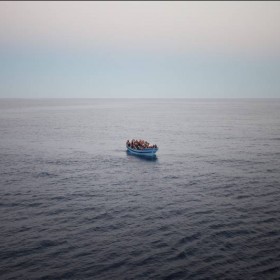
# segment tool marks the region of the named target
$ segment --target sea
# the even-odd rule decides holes
[[[95,279],[99,280],[130,279],[280,279],[280,99],[0,99],[0,279]],[[138,157],[127,153],[125,144],[128,139],[143,139],[160,147],[155,158]]]

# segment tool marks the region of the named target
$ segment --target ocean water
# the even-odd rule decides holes
[[[1,99],[0,107],[0,279],[7,279],[280,279],[280,100],[207,100],[121,99],[17,100]],[[159,149],[156,160],[149,160],[127,154],[125,148],[126,139],[142,138],[158,145]]]

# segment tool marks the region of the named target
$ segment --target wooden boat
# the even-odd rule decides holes
[[[127,151],[132,154],[142,156],[147,156],[152,157],[156,156],[156,152],[158,151],[158,148],[147,148],[140,150],[141,149],[137,150],[139,149],[133,149],[127,145],[126,144]]]

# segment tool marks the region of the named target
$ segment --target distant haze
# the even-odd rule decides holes
[[[32,98],[59,97],[137,97],[229,98],[280,97],[280,2],[127,2],[123,2],[0,2],[0,97]]]

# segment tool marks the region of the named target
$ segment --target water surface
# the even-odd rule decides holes
[[[158,99],[148,100],[126,99],[18,100],[2,99],[0,103],[0,271],[1,279],[280,279],[280,100],[171,100]],[[142,138],[158,145],[159,149],[156,160],[147,160],[127,154],[125,150],[125,141],[134,138]]]

